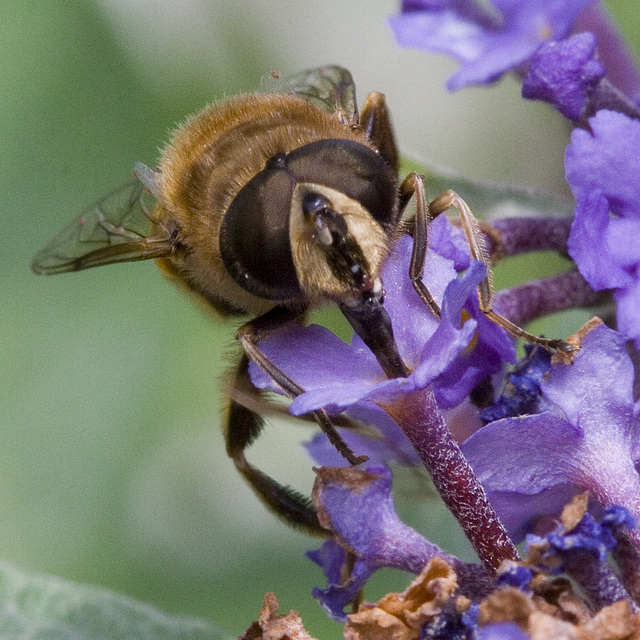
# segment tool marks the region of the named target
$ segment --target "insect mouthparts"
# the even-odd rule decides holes
[[[315,192],[309,192],[303,197],[302,204],[304,213],[309,216],[313,216],[330,209],[330,202],[325,196]]]
[[[324,195],[313,192],[309,192],[303,197],[302,204],[303,211],[306,217],[312,219],[315,225],[315,237],[324,245],[340,245],[349,232],[348,227],[343,217],[333,209],[330,202]]]

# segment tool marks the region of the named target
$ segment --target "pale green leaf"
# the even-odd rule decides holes
[[[203,620],[169,616],[147,605],[142,604],[124,596],[93,587],[76,584],[54,577],[24,573],[5,563],[0,563],[0,637],[4,640],[221,640],[230,640],[232,635]]]
[[[563,198],[540,189],[519,185],[499,183],[469,178],[450,170],[425,162],[405,159],[402,164],[404,172],[414,171],[425,176],[428,195],[430,199],[449,189],[457,192],[467,203],[478,217],[486,219],[521,216],[551,215],[560,216],[572,215],[575,204],[570,198]]]

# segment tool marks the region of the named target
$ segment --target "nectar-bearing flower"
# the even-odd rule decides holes
[[[511,535],[519,539],[541,515],[557,513],[569,495],[587,490],[602,506],[622,505],[636,518],[640,518],[640,478],[635,466],[639,458],[640,423],[634,411],[633,384],[633,366],[626,352],[624,336],[599,323],[583,337],[580,349],[571,364],[554,363],[541,384],[541,391],[546,406],[540,413],[506,418],[492,422],[477,431],[462,444],[462,449],[489,495]],[[640,531],[634,529],[628,534],[636,547],[640,547]]]
[[[574,130],[565,158],[566,176],[576,200],[575,216],[569,240],[569,252],[584,277],[595,290],[612,289],[617,306],[618,329],[640,346],[640,244],[637,240],[640,236],[640,157],[638,153],[640,146],[640,122],[620,113],[604,110],[589,120],[590,131]]]
[[[452,91],[468,86],[491,84],[510,71],[525,76],[522,95],[527,98],[549,101],[569,119],[584,124],[584,120],[602,108],[615,110],[640,119],[640,109],[636,103],[640,85],[640,75],[615,26],[601,7],[593,0],[546,0],[538,2],[494,0],[488,3],[471,0],[404,0],[400,14],[391,18],[390,23],[397,41],[402,45],[451,55],[461,63],[461,68],[447,81],[447,88]]]
[[[508,538],[443,419],[440,406],[454,406],[464,400],[476,386],[500,370],[506,360],[512,360],[514,352],[511,339],[502,328],[487,319],[479,308],[477,287],[485,276],[485,265],[474,260],[460,276],[455,269],[456,261],[439,256],[435,245],[430,248],[425,270],[425,282],[441,306],[441,318],[436,318],[422,301],[407,277],[411,255],[411,240],[404,237],[396,243],[381,275],[388,292],[386,302],[399,352],[411,371],[406,377],[388,379],[372,355],[356,337],[349,346],[321,327],[294,327],[267,337],[260,343],[265,355],[305,390],[291,405],[292,412],[298,414],[321,408],[336,412],[363,402],[374,403],[384,410],[402,430],[433,479],[435,487],[461,524],[487,569],[494,571],[503,559],[517,559],[517,551]],[[251,372],[253,381],[258,387],[279,390],[255,367]],[[458,232],[442,217],[440,240]],[[445,242],[444,254],[456,243]]]
[[[526,98],[547,101],[557,108],[565,117],[586,128],[586,120],[600,110],[605,109],[617,111],[635,118],[640,118],[640,110],[631,98],[623,93],[612,81],[618,68],[617,59],[609,50],[613,45],[604,28],[606,20],[597,20],[598,34],[586,31],[558,41],[551,41],[541,46],[532,57],[526,74],[523,79],[522,96]],[[638,72],[634,71],[634,77],[629,84],[630,91],[637,85]],[[606,59],[608,66],[603,63],[603,55]],[[590,9],[590,14],[597,11]]]
[[[294,326],[263,339],[259,346],[266,356],[307,391],[292,402],[292,413],[299,414],[322,408],[332,411],[341,411],[359,402],[377,402],[433,385],[436,396],[445,408],[459,404],[477,384],[500,370],[504,361],[514,360],[512,341],[501,328],[486,319],[478,307],[476,287],[486,274],[483,264],[475,262],[458,278],[456,264],[465,264],[456,241],[460,233],[443,216],[432,223],[435,231],[427,257],[424,282],[442,308],[441,319],[435,318],[416,293],[408,277],[412,240],[406,236],[397,241],[382,271],[382,277],[387,293],[385,305],[393,324],[394,335],[400,354],[411,371],[407,378],[387,379],[377,361],[356,335],[349,346],[331,332],[319,326],[300,327]],[[251,367],[252,380],[257,387],[280,391],[258,367]]]
[[[621,541],[624,531],[637,527],[637,522],[626,509],[618,506],[607,507],[597,519],[588,511],[590,499],[588,493],[576,495],[563,509],[559,517],[553,524],[553,528],[543,535],[528,534],[526,539],[527,563],[533,572],[545,572],[551,575],[567,574],[579,584],[594,608],[604,607],[620,600],[631,601],[629,593],[622,584],[620,577],[608,562],[608,553],[616,549]],[[631,587],[633,581],[629,581]]]
[[[497,81],[505,72],[517,70],[528,61],[541,45],[549,41],[561,39],[569,35],[579,13],[595,0],[540,0],[533,2],[529,0],[495,0],[491,2],[479,3],[472,0],[405,0],[402,4],[402,13],[391,18],[390,23],[398,42],[402,45],[451,55],[461,63],[461,68],[448,79],[447,89],[454,90],[471,85],[487,84]]]
[[[460,561],[424,538],[416,531],[403,523],[395,512],[391,490],[391,474],[386,467],[370,467],[365,471],[341,468],[324,467],[318,470],[314,491],[314,500],[321,522],[334,536],[319,549],[308,554],[313,561],[322,567],[328,582],[326,589],[314,589],[313,594],[334,619],[345,619],[344,607],[355,599],[373,573],[383,568],[394,568],[418,574],[430,559],[437,558],[446,560],[457,572],[460,593],[474,599],[481,597],[491,590],[492,582],[488,574],[480,565]],[[348,562],[347,554],[353,558]]]
[[[314,491],[314,500],[322,523],[334,537],[308,556],[322,568],[327,580],[327,587],[313,589],[314,596],[334,619],[347,621],[347,630],[354,626],[361,630],[363,640],[377,628],[403,628],[418,620],[417,629],[405,637],[417,636],[421,627],[425,637],[466,638],[473,629],[477,633],[500,621],[517,619],[521,625],[536,608],[530,606],[532,596],[541,604],[543,613],[563,620],[561,608],[567,606],[568,621],[576,624],[575,612],[584,607],[585,615],[577,617],[583,624],[589,619],[588,610],[572,591],[568,581],[557,581],[557,577],[565,571],[576,580],[596,611],[623,600],[628,607],[628,595],[606,561],[606,552],[615,548],[621,533],[636,523],[627,510],[620,507],[607,508],[598,520],[587,512],[587,494],[578,496],[564,508],[559,523],[546,536],[528,536],[528,557],[524,561],[503,563],[494,582],[480,566],[462,561],[438,548],[400,521],[393,507],[390,472],[383,467],[372,467],[367,470],[324,468],[318,470]],[[357,613],[348,615],[344,608],[356,598],[374,572],[383,567],[392,567],[420,575],[402,594],[389,594],[376,604],[362,603]],[[508,607],[501,616],[495,600],[501,594],[518,602],[518,608]],[[529,619],[532,631],[540,621]],[[433,598],[440,600],[436,607]]]
[[[586,31],[565,40],[546,43],[532,56],[529,69],[523,80],[522,93],[524,98],[544,100],[551,103],[566,117],[572,120],[579,120],[591,93],[605,74],[605,68],[596,57],[596,36]]]

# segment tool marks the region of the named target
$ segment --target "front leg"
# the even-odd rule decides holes
[[[428,245],[428,225],[439,215],[451,208],[457,209],[460,214],[461,222],[470,252],[471,258],[482,262],[486,268],[487,275],[478,286],[478,300],[481,311],[491,320],[503,328],[514,337],[523,339],[529,343],[539,345],[546,349],[558,350],[572,352],[572,346],[562,339],[549,339],[537,336],[526,331],[492,309],[493,297],[493,283],[491,262],[485,248],[479,224],[467,203],[454,191],[448,190],[427,204],[423,177],[412,172],[401,185],[401,206],[403,210],[412,196],[416,196],[416,212],[413,228],[414,243],[411,260],[410,275],[414,287],[425,303],[434,314],[439,316],[440,309],[424,284],[422,278]]]
[[[241,326],[235,336],[242,346],[247,356],[265,371],[270,378],[279,386],[288,397],[294,398],[302,394],[305,390],[283,372],[258,349],[258,342],[267,335],[281,328],[288,323],[300,317],[300,313],[278,306],[255,319]],[[357,457],[344,441],[324,410],[318,410],[311,413],[311,414],[337,451],[353,466],[363,463],[368,459],[365,455]]]
[[[416,212],[411,231],[414,240],[411,257],[409,275],[412,285],[425,304],[436,318],[440,319],[440,307],[423,281],[423,276],[428,248],[428,225],[438,214],[432,214],[425,192],[424,177],[416,173],[410,173],[400,185],[400,209],[402,213],[413,196],[416,201]]]
[[[491,320],[503,328],[514,337],[523,339],[530,344],[539,345],[548,350],[560,350],[566,352],[574,351],[571,345],[562,339],[548,339],[529,333],[492,309],[493,297],[493,283],[491,263],[484,245],[483,238],[478,222],[468,205],[456,192],[449,190],[441,195],[430,203],[429,207],[432,219],[452,207],[456,208],[460,212],[462,226],[470,251],[472,259],[482,261],[486,268],[487,275],[478,286],[478,297],[480,309]]]

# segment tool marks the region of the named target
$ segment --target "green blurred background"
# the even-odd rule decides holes
[[[0,308],[0,555],[23,568],[114,589],[172,612],[207,617],[238,633],[256,618],[264,591],[276,591],[283,610],[300,609],[311,632],[325,637],[336,632],[309,594],[310,587],[323,582],[319,571],[302,554],[317,542],[284,528],[263,510],[226,460],[220,428],[220,380],[236,352],[231,325],[214,322],[162,279],[151,262],[120,266],[53,278],[32,276],[28,265],[35,251],[84,207],[129,177],[136,159],[152,165],[170,128],[216,97],[253,89],[263,74],[275,70],[285,74],[329,63],[340,63],[353,71],[361,98],[372,89],[387,93],[402,150],[474,176],[530,184],[564,193],[562,162],[567,133],[561,118],[544,105],[522,102],[517,84],[509,79],[491,90],[475,89],[448,96],[441,87],[455,65],[450,60],[396,48],[385,21],[397,5],[388,1],[321,2],[220,0],[5,1],[0,4],[0,214],[4,231],[0,258],[3,292]],[[312,432],[290,425],[274,425],[248,455],[279,478],[309,491],[313,474],[297,443]],[[462,538],[434,499],[424,504],[417,499],[426,482],[405,477],[399,499],[402,515],[437,542],[471,558]],[[610,2],[629,36],[639,32],[634,1]],[[375,579],[371,599],[389,588],[402,589],[407,577],[389,573]],[[534,268],[544,274],[544,261]]]

